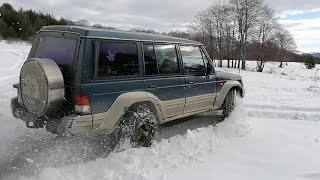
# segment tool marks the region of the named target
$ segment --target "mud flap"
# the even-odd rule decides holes
[[[27,121],[25,122],[27,127],[30,128],[36,128],[34,129],[39,128],[43,128],[44,124],[45,123],[41,120],[38,120],[34,121]]]
[[[26,122],[25,123],[28,128],[43,128],[44,124],[44,121],[39,119],[38,119],[32,115],[26,112],[24,107],[18,102],[18,98],[16,97],[11,99],[11,109],[12,115],[16,118],[21,119]]]

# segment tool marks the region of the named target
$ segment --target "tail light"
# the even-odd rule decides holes
[[[75,98],[75,112],[78,114],[84,115],[92,113],[91,112],[91,102],[88,96],[82,95],[77,95]]]

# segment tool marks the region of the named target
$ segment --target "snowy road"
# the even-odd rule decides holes
[[[171,127],[166,127],[161,140],[150,148],[129,149],[123,152],[112,153],[105,157],[104,155],[109,153],[104,141],[98,138],[94,139],[76,139],[60,140],[43,130],[26,129],[24,123],[11,116],[9,104],[10,100],[16,93],[11,84],[18,82],[19,70],[30,48],[28,44],[9,44],[0,41],[0,103],[0,179],[55,179],[59,180],[88,179],[176,179],[235,179],[240,180],[269,179],[302,179],[311,180],[320,179],[320,115],[320,81],[315,88],[314,76],[319,77],[320,71],[316,76],[316,70],[306,70],[303,64],[291,63],[281,69],[275,64],[267,64],[264,73],[253,72],[254,63],[248,63],[249,70],[241,72],[246,88],[246,96],[231,116],[222,123],[216,124],[220,117],[209,114],[204,114],[184,119],[183,124],[176,124]],[[219,69],[239,73],[236,69]]]

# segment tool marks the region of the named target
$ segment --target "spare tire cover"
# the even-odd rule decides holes
[[[65,90],[64,85],[64,81],[62,73],[58,66],[53,60],[45,58],[32,58],[27,60],[24,64],[21,69],[20,76],[20,82],[21,98],[24,105],[27,111],[37,116],[50,115],[60,110],[64,99]]]

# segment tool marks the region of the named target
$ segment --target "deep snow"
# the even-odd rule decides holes
[[[301,63],[289,63],[283,68],[278,68],[278,63],[268,63],[263,73],[254,72],[255,62],[248,62],[249,70],[240,72],[244,79],[246,90],[246,97],[238,105],[231,117],[216,125],[218,118],[210,113],[187,118],[186,122],[169,127],[162,140],[148,148],[129,149],[125,151],[113,153],[103,157],[106,152],[103,141],[88,139],[59,140],[43,130],[37,130],[27,129],[23,122],[12,117],[10,111],[10,100],[16,93],[11,84],[18,82],[19,70],[29,51],[30,45],[22,43],[9,43],[0,40],[0,59],[1,63],[0,72],[0,145],[0,179],[55,179],[59,180],[88,179],[207,179],[291,179],[320,179],[320,127],[320,78],[316,87],[314,79],[319,78],[320,74],[316,69],[308,70]],[[238,69],[216,68],[220,70],[240,73]]]

